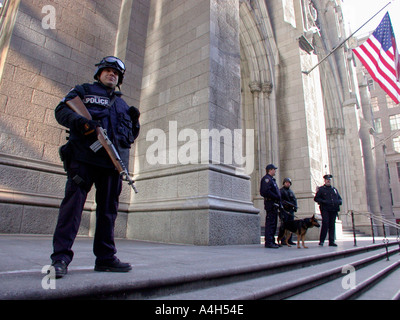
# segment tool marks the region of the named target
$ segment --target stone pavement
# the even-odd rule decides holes
[[[337,241],[339,247],[319,247],[317,241],[307,241],[309,249],[301,249],[284,247],[277,249],[265,249],[263,244],[255,245],[201,246],[156,243],[123,239],[116,239],[118,251],[117,255],[122,261],[129,262],[133,265],[133,270],[128,273],[111,273],[95,272],[93,269],[95,258],[92,252],[92,245],[93,239],[88,237],[78,237],[73,248],[75,255],[73,260],[69,267],[68,275],[52,282],[47,278],[46,271],[41,271],[45,266],[50,264],[50,256],[52,249],[52,236],[30,235],[2,235],[0,237],[0,299],[53,299],[72,298],[83,295],[98,296],[103,292],[146,285],[151,286],[189,278],[200,274],[223,273],[227,270],[237,269],[260,265],[348,249],[354,247],[352,238]],[[358,247],[372,244],[372,238],[357,238]],[[381,238],[377,238],[375,243],[382,243]]]

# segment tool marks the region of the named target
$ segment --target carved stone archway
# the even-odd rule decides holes
[[[265,166],[269,163],[279,164],[279,149],[277,119],[276,97],[278,56],[276,46],[273,36],[265,1],[241,1],[240,8],[240,35],[241,57],[241,80],[242,102],[242,120],[243,128],[250,128],[255,130],[255,140],[254,171],[251,175],[252,185],[252,196],[255,207],[259,208],[262,216],[265,214],[263,210],[263,200],[259,194],[259,183],[261,178],[265,173]],[[265,219],[261,218],[262,224]]]

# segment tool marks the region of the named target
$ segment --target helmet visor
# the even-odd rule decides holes
[[[114,66],[123,73],[125,72],[126,68],[125,69],[125,65],[119,58],[112,56],[106,56],[108,57],[104,57],[101,62],[95,65],[96,66],[105,65]]]

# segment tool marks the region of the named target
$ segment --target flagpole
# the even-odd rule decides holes
[[[376,16],[382,11],[390,4],[391,4],[393,0],[392,0],[389,2],[376,13],[362,25],[355,31],[349,36],[344,40],[336,47],[326,56],[321,60],[313,67],[308,71],[303,71],[301,72],[307,75],[323,62],[337,50],[346,42],[356,33],[362,28]]]

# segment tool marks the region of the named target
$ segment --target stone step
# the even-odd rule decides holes
[[[258,282],[260,278],[280,273],[285,273],[290,271],[299,270],[304,271],[307,267],[324,263],[334,263],[335,260],[339,260],[345,258],[350,258],[354,255],[365,254],[368,258],[376,250],[380,250],[380,254],[384,253],[384,244],[376,244],[358,248],[357,247],[341,251],[329,252],[311,256],[307,256],[294,259],[279,261],[263,265],[247,266],[244,268],[235,268],[227,270],[219,274],[217,273],[205,275],[199,275],[198,280],[171,285],[167,291],[159,290],[146,297],[150,299],[166,298],[169,296],[174,300],[174,294],[176,299],[182,299],[186,296],[190,299],[195,299],[197,290],[205,290],[232,284],[236,284],[241,282],[254,280]],[[225,294],[219,295],[219,299],[234,299],[236,294],[229,291],[233,286],[229,286]],[[269,295],[268,293],[263,296],[259,294],[242,295],[235,298],[247,299],[253,299],[264,298]],[[143,298],[142,292],[129,292],[126,297],[132,299],[139,299]],[[202,291],[207,293],[204,295],[210,300],[210,292]],[[270,288],[271,284],[266,283],[265,287]],[[192,292],[196,292],[190,295],[188,294]],[[388,245],[391,247],[394,243]],[[304,280],[305,283],[310,280]],[[199,299],[205,298],[199,296]],[[297,275],[293,276],[297,279]]]
[[[281,299],[309,289],[314,288],[315,294],[308,297],[311,299],[316,299],[320,298],[325,299],[334,298],[339,295],[344,291],[340,282],[338,286],[343,291],[327,291],[329,295],[324,294],[321,284],[343,276],[343,266],[353,265],[357,268],[362,268],[376,262],[386,258],[386,251],[381,249],[379,252],[361,251],[355,255],[351,255],[329,261],[322,260],[313,262],[317,264],[302,267],[297,266],[283,272],[272,272],[266,275],[257,277],[190,291],[186,291],[158,297],[155,299],[166,300],[216,300],[227,299],[231,300],[268,299]],[[395,249],[390,251],[390,254],[397,254],[400,249]]]
[[[358,300],[400,300],[400,260],[388,266],[384,269],[373,275],[362,283],[360,285],[361,290],[359,290],[360,294],[354,295],[351,299],[355,298]]]
[[[379,284],[385,280],[385,277],[389,275],[391,271],[398,269],[400,264],[400,256],[395,249],[389,261],[387,261],[385,255],[372,263],[354,269],[346,268],[346,270],[351,270],[339,277],[323,284],[295,295],[288,298],[288,300],[342,300],[353,299],[360,295],[366,294],[369,299],[375,300],[380,299],[389,300],[393,298],[399,288],[399,280],[395,281],[391,283],[385,282],[384,286],[385,290],[379,293],[373,285],[372,280]],[[390,276],[391,279],[396,280],[396,279]]]
[[[262,245],[204,246],[175,245],[135,241],[122,239],[118,240],[118,255],[122,260],[131,262],[134,267],[130,273],[102,273],[93,271],[92,239],[87,237],[77,238],[74,245],[76,253],[73,263],[69,267],[68,275],[61,279],[54,280],[54,288],[47,287],[44,265],[49,261],[48,253],[51,249],[51,236],[42,236],[0,235],[1,248],[0,255],[0,299],[142,299],[153,300],[182,295],[180,299],[200,299],[199,293],[208,300],[212,297],[223,299],[280,299],[289,297],[343,275],[341,266],[361,260],[366,266],[377,259],[385,260],[385,243],[372,244],[368,238],[360,241],[358,247],[354,247],[351,241],[338,241],[338,247],[318,246],[318,241],[307,241],[308,249],[299,249],[285,246],[279,249],[266,249]],[[394,237],[388,245],[390,251],[399,249],[398,243]],[[225,290],[222,294],[212,293],[214,289]],[[391,260],[398,255],[393,253]],[[375,259],[376,254],[381,256]]]
[[[343,228],[342,233],[342,237],[353,237],[353,230],[350,228]],[[368,236],[365,233],[360,231],[361,230],[356,229],[355,231],[356,237],[361,237]]]

